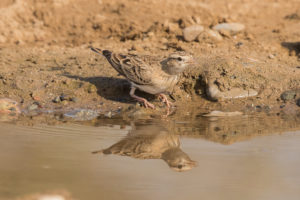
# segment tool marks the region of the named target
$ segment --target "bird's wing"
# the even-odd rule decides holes
[[[151,78],[152,71],[153,71],[150,65],[148,65],[141,59],[138,56],[130,54],[131,55],[127,55],[115,53],[111,53],[111,54],[107,56],[105,54],[105,56],[113,67],[121,74],[127,78],[129,80],[137,84],[142,85],[148,85],[152,83]]]

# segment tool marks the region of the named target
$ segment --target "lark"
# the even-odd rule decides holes
[[[107,155],[115,154],[114,155],[126,156],[138,159],[161,159],[165,161],[172,170],[179,172],[188,171],[197,166],[197,162],[190,159],[190,157],[181,149],[180,144],[179,136],[164,130],[162,130],[156,125],[146,125],[143,127],[139,127],[139,130],[133,130],[129,132],[127,136],[116,143],[107,148],[92,152]]]
[[[155,109],[155,106],[144,98],[140,97],[135,94],[136,89],[158,96],[166,105],[168,109],[171,107],[171,103],[167,98],[166,94],[171,92],[176,84],[179,80],[179,76],[189,64],[193,63],[193,57],[184,52],[176,52],[171,54],[166,58],[162,60],[154,57],[148,56],[144,56],[132,54],[123,54],[117,53],[107,50],[102,50],[98,48],[91,48],[91,50],[99,54],[104,56],[115,70],[120,74],[124,76],[131,84],[130,96],[143,104],[146,108],[150,108]]]

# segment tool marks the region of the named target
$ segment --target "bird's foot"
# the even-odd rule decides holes
[[[172,102],[169,101],[166,95],[162,94],[159,94],[158,96],[163,103],[165,103],[168,109],[172,106]]]
[[[143,103],[146,108],[150,107],[148,108],[155,109],[155,106],[149,102],[145,99],[144,98]]]
[[[161,101],[166,104],[167,108],[167,113],[161,117],[166,118],[170,115],[170,110],[173,103],[168,100],[167,96],[163,94],[159,94],[158,96]]]
[[[155,106],[149,102],[144,98],[136,96],[134,98],[139,102],[144,103],[142,104],[146,107],[144,108],[148,108],[148,107],[152,109],[155,109]]]

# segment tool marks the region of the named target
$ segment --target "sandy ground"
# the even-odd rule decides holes
[[[123,110],[136,103],[129,96],[129,84],[108,64],[106,60],[90,51],[89,47],[93,46],[120,52],[154,55],[163,57],[174,51],[185,51],[191,54],[197,59],[197,63],[184,72],[170,99],[174,102],[178,110],[191,110],[208,111],[217,109],[249,111],[265,109],[277,111],[284,108],[293,113],[300,113],[295,101],[300,97],[300,92],[284,101],[279,97],[284,91],[300,89],[300,5],[298,0],[234,0],[230,1],[220,0],[190,0],[186,1],[172,0],[161,1],[133,0],[92,0],[88,2],[81,0],[46,0],[42,1],[28,0],[1,0],[0,5],[0,96],[16,100],[24,111],[36,108],[31,105],[38,105],[38,109],[47,110],[70,110],[76,108],[88,108],[100,110],[104,112]],[[192,25],[201,25],[206,30],[211,30],[213,26],[225,22],[242,23],[246,28],[235,33],[220,31],[221,38],[217,39],[201,34],[196,41],[186,42],[183,37],[183,30]],[[237,99],[224,99],[219,97],[236,97],[235,90],[239,93],[257,91],[257,96]],[[153,101],[157,105],[162,105],[153,96],[142,93],[137,93]],[[219,95],[215,98],[209,94],[209,90],[215,88]],[[55,102],[56,97],[63,96],[63,101]]]

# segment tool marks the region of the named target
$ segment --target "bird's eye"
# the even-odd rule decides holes
[[[178,169],[182,169],[183,166],[180,164],[176,167],[178,167]]]
[[[178,61],[182,61],[182,58],[180,57],[177,58]]]

